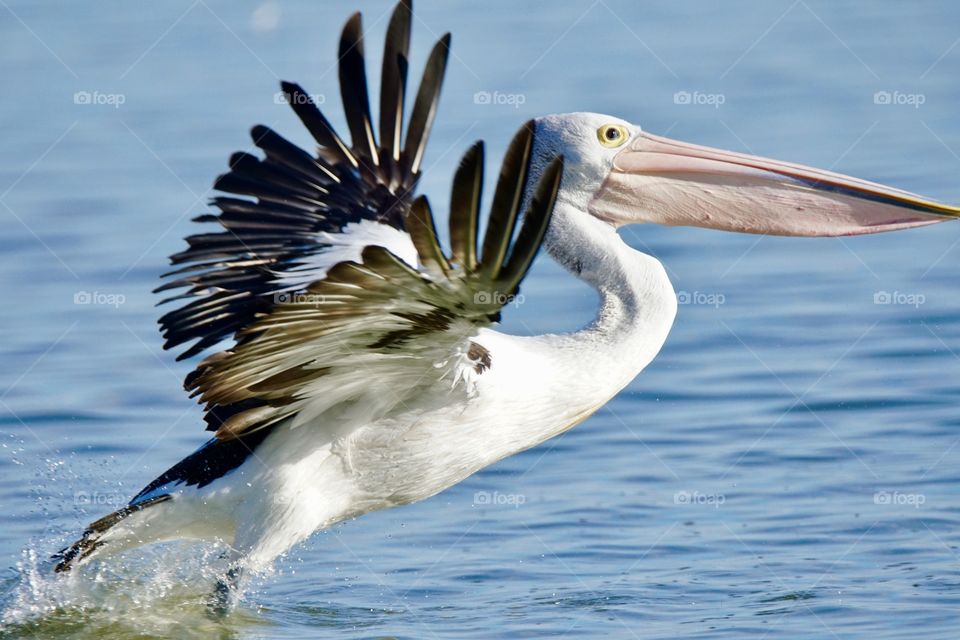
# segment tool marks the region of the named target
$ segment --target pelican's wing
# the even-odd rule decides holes
[[[517,231],[520,204],[526,193],[533,125],[528,122],[515,137],[504,160],[479,256],[477,239],[483,160],[483,143],[477,143],[466,154],[456,174],[452,191],[450,219],[451,251],[447,256],[439,246],[430,206],[423,196],[404,212],[403,223],[416,252],[417,266],[412,266],[385,247],[374,245],[364,247],[358,260],[342,262],[329,269],[324,277],[272,308],[238,333],[236,347],[205,359],[187,383],[206,405],[208,425],[222,441],[236,438],[292,417],[294,426],[307,423],[333,407],[358,407],[381,416],[395,406],[406,406],[424,388],[435,388],[446,377],[450,388],[459,384],[456,362],[468,361],[476,373],[490,365],[487,354],[471,340],[480,328],[498,320],[500,310],[515,294],[541,244],[550,218],[562,174],[562,159],[556,158],[541,175]]]
[[[402,137],[411,21],[411,1],[403,0],[396,6],[388,28],[382,70],[379,123],[380,143],[375,140],[368,99],[360,13],[354,15],[344,26],[339,47],[339,71],[342,99],[352,141],[349,145],[338,136],[311,97],[296,84],[282,82],[283,96],[318,143],[317,155],[308,154],[264,125],[252,128],[253,143],[266,154],[264,158],[241,152],[231,156],[230,171],[216,180],[215,188],[230,195],[212,199],[220,213],[201,216],[197,221],[218,223],[224,230],[190,236],[188,249],[171,257],[172,264],[183,266],[166,276],[176,276],[157,291],[187,289],[171,300],[189,300],[159,320],[167,349],[191,343],[178,358],[190,357],[246,329],[260,316],[270,313],[279,303],[323,277],[329,267],[346,259],[359,259],[363,246],[379,245],[415,265],[416,252],[404,225],[420,173],[422,158],[437,106],[450,44],[449,33],[439,40],[430,53],[403,141]]]

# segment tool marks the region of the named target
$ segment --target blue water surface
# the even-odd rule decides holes
[[[958,461],[960,368],[960,224],[847,239],[785,239],[676,228],[638,227],[623,230],[626,241],[663,261],[683,302],[673,332],[658,359],[609,405],[568,434],[499,463],[424,503],[364,517],[313,537],[278,564],[276,575],[259,581],[237,613],[218,621],[203,614],[207,548],[167,545],[82,577],[54,580],[44,570],[46,556],[91,520],[119,504],[204,439],[199,408],[180,389],[191,366],[162,351],[151,290],[207,200],[230,151],[249,148],[248,128],[261,121],[306,146],[310,141],[286,106],[275,103],[279,79],[297,80],[323,100],[333,122],[342,126],[334,61],[340,25],[355,8],[365,12],[369,57],[378,64],[390,1],[229,3],[225,0],[74,3],[8,0],[0,3],[0,133],[0,556],[4,574],[0,637],[449,638],[956,638],[960,614]],[[891,3],[802,0],[644,3],[622,0],[443,2],[418,0],[413,47],[415,69],[440,33],[453,31],[453,56],[421,187],[442,204],[458,157],[477,137],[488,140],[493,171],[509,137],[525,119],[548,113],[590,110],[618,115],[658,134],[835,169],[953,202],[960,200],[960,7],[947,1]],[[523,334],[575,329],[591,318],[596,296],[543,257],[524,287],[524,303],[507,311],[504,327]]]

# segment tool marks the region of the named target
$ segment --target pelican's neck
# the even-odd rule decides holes
[[[624,243],[613,227],[580,210],[575,202],[558,199],[546,240],[547,252],[563,266],[596,289],[600,296],[600,307],[596,319],[588,327],[566,337],[580,352],[587,345],[594,349],[611,375],[622,388],[656,356],[663,344],[674,320],[677,302],[673,288],[661,264],[654,258],[632,249]]]
[[[580,423],[624,388],[659,352],[673,323],[677,302],[671,284],[658,260],[629,248],[612,228],[560,198],[555,207],[544,245],[551,256],[598,291],[602,304],[594,321],[579,331],[562,335],[511,336],[494,331],[480,334],[480,342],[491,352],[493,365],[479,380],[490,392],[492,412],[487,424],[501,426],[483,431],[485,458],[490,462],[537,444]],[[512,420],[501,420],[504,415],[512,416]]]

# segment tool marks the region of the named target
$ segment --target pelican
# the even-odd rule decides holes
[[[184,385],[203,405],[211,439],[139,491],[126,506],[90,524],[80,539],[54,556],[61,573],[141,544],[177,538],[216,540],[230,550],[219,592],[235,593],[242,575],[262,570],[312,533],[366,513],[427,499],[497,461],[546,441],[583,421],[630,383],[660,352],[675,317],[678,299],[660,262],[627,246],[616,233],[623,224],[652,223],[788,236],[854,235],[909,228],[955,219],[960,209],[893,188],[809,167],[673,141],[612,116],[584,113],[545,116],[523,124],[505,153],[481,239],[479,235],[484,158],[482,141],[468,148],[454,174],[449,205],[449,251],[440,245],[429,200],[415,194],[427,142],[436,113],[450,45],[448,33],[431,50],[412,107],[405,111],[412,6],[405,0],[397,5],[388,24],[381,76],[378,123],[375,128],[369,104],[360,13],[347,21],[339,43],[339,81],[350,141],[341,137],[299,84],[281,83],[286,101],[318,144],[315,153],[304,151],[263,125],[252,128],[253,141],[263,154],[235,153],[216,183],[215,212],[196,218],[219,229],[189,237],[160,291],[176,291],[180,305],[160,318],[166,349],[181,348],[179,359],[206,353]],[[589,326],[561,335],[515,336],[496,330],[501,312],[517,292],[541,246],[553,259],[599,292],[599,309]]]

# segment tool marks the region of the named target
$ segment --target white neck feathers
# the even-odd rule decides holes
[[[676,314],[677,302],[673,288],[661,264],[655,259],[631,248],[624,243],[613,227],[580,210],[572,203],[560,199],[556,206],[546,240],[546,249],[560,264],[598,290],[602,302],[595,321],[584,329],[564,337],[576,344],[583,358],[608,359],[603,364],[620,385],[611,395],[628,383],[656,356],[666,339]],[[583,350],[590,344],[595,352],[586,356]]]

